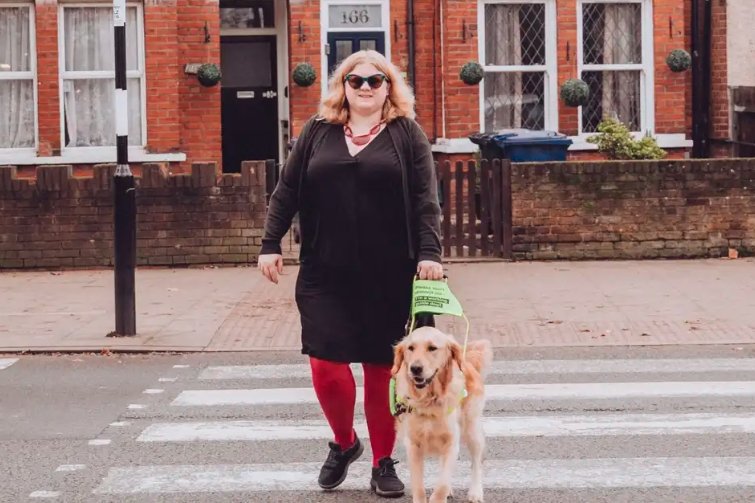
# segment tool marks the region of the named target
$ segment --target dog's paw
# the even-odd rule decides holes
[[[480,489],[470,489],[467,494],[467,503],[483,503],[483,491]]]

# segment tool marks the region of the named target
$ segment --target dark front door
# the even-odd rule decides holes
[[[362,50],[374,50],[384,55],[385,53],[385,47],[384,32],[330,32],[328,35],[328,49],[329,47],[328,61],[329,73],[335,69],[341,61],[353,53]]]
[[[278,106],[276,60],[276,40],[274,36],[223,36],[221,40],[221,107],[223,172],[239,172],[242,160],[255,160],[278,159]]]

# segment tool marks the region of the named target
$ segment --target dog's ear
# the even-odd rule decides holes
[[[404,361],[404,344],[399,344],[394,347],[394,359],[393,366],[391,370],[391,375],[395,377],[398,373]]]
[[[463,371],[462,348],[460,344],[454,340],[449,342],[449,347],[451,354],[451,359],[457,363],[459,367],[459,369]]]

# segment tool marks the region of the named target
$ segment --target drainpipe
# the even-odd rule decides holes
[[[710,118],[711,82],[711,0],[693,0],[692,5],[692,70],[693,76],[692,99],[692,109],[693,143],[692,158],[707,158],[710,154]]]
[[[408,63],[408,76],[412,90],[416,93],[415,62],[415,48],[414,9],[414,4],[413,0],[407,0],[407,14],[408,36],[408,54],[409,58]]]

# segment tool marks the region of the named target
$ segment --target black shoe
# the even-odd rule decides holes
[[[326,460],[322,466],[318,480],[320,487],[324,489],[332,489],[340,485],[345,479],[347,475],[349,465],[356,460],[362,455],[364,449],[363,445],[355,433],[355,444],[343,452],[339,445],[334,442],[329,442],[330,451]]]
[[[380,496],[387,497],[399,497],[404,495],[404,485],[398,477],[394,467],[398,462],[389,457],[383,457],[378,462],[380,467],[372,468],[371,488]]]

